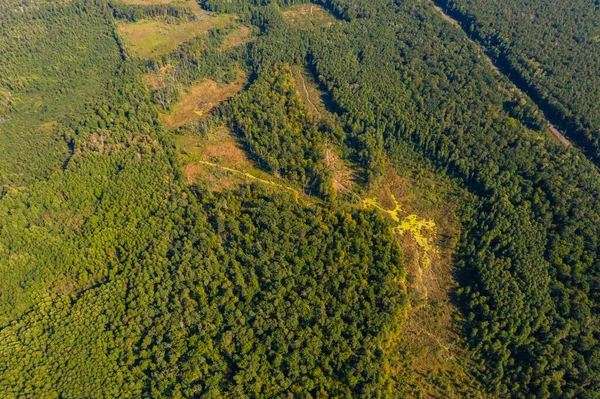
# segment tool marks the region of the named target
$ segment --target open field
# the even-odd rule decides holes
[[[329,27],[338,20],[321,6],[309,3],[307,4],[296,5],[288,8],[283,12],[287,20],[293,25],[303,28],[312,28]]]
[[[212,80],[208,79],[187,89],[187,91],[181,95],[180,101],[175,104],[171,112],[163,115],[163,119],[168,126],[174,128],[181,126],[186,122],[193,119],[200,118],[205,115],[213,108],[221,102],[230,98],[242,90],[246,82],[247,78],[244,72],[238,70],[238,79],[230,85],[222,86]]]
[[[188,22],[174,23],[169,23],[165,20],[157,19],[151,19],[143,20],[133,23],[122,22],[118,24],[118,30],[135,55],[142,58],[150,58],[166,54],[174,50],[182,43],[197,36],[205,33],[212,29],[223,27],[233,20],[233,16],[222,14],[218,15],[209,13],[201,9],[195,1],[191,1],[187,3],[194,12],[196,19]]]
[[[281,190],[291,192],[298,198],[301,194],[299,189],[290,185],[287,181],[276,178],[268,173],[255,167],[243,149],[241,144],[226,126],[222,126],[214,129],[209,133],[207,138],[202,138],[195,136],[182,136],[177,138],[176,142],[182,162],[185,166],[184,173],[189,184],[193,184],[200,181],[213,191],[220,191],[230,189],[239,184],[255,182]]]

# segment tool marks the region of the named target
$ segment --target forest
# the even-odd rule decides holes
[[[583,0],[572,3],[568,13],[538,0],[500,5],[455,1],[442,4],[468,31],[443,19],[431,3],[414,0],[321,0],[314,3],[288,0],[207,0],[184,2],[97,0],[46,1],[0,0],[0,299],[0,397],[61,398],[145,397],[160,398],[357,397],[600,398],[600,177],[596,165],[596,94],[600,89],[595,66],[598,5]],[[139,52],[143,37],[121,33],[134,24],[139,29],[191,26],[207,28],[168,45],[176,49],[160,53]],[[420,240],[396,229],[401,209],[409,221],[439,202],[450,215],[433,214],[441,230]],[[442,303],[419,292],[424,273],[447,258],[447,285]],[[447,351],[451,370],[427,362],[415,343],[424,337],[424,330]],[[446,336],[424,323],[441,303],[451,309]],[[194,87],[212,87],[217,94],[236,82],[244,82],[230,95],[193,101]],[[577,147],[563,147],[547,134],[557,117]],[[518,79],[513,82],[496,74],[471,36]],[[169,126],[166,119],[189,97],[193,110],[179,126]],[[293,21],[314,18],[313,6],[330,16],[321,23],[299,24]],[[383,192],[394,200],[396,210],[378,204]],[[429,256],[418,251],[423,239],[436,247]],[[398,186],[414,191],[397,203]],[[457,222],[444,230],[444,217]],[[553,48],[539,43],[555,40]]]
[[[555,123],[597,163],[600,155],[600,110],[597,99],[600,95],[600,74],[598,66],[600,62],[600,5],[597,1],[589,0],[547,2],[537,1],[510,1],[499,3],[480,1],[440,0],[440,4],[463,25],[470,35],[484,45],[491,56],[496,59],[545,111],[550,119]]]

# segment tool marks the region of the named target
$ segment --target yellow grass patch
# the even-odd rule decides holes
[[[308,3],[306,4],[296,5],[286,9],[283,13],[286,19],[293,25],[303,28],[308,28],[329,27],[338,20],[322,7],[318,5]]]
[[[195,1],[186,2],[192,9],[197,18],[193,21],[174,23],[168,23],[162,19],[152,19],[142,20],[134,23],[122,22],[118,23],[118,31],[135,55],[142,58],[150,58],[166,54],[176,49],[180,44],[197,36],[205,33],[212,29],[224,27],[234,19],[232,15],[219,14],[219,15],[209,13],[201,9]]]
[[[225,86],[218,85],[215,81],[208,79],[197,85],[190,87],[186,92],[182,94],[179,102],[174,105],[170,113],[163,115],[163,119],[169,127],[174,128],[181,126],[186,122],[190,120],[200,118],[208,113],[221,102],[230,98],[242,90],[247,79],[246,74],[242,71],[238,71],[238,79],[234,82]]]
[[[479,389],[477,381],[469,372],[471,365],[468,355],[464,350],[455,320],[458,312],[449,297],[456,284],[454,280],[452,259],[456,240],[459,235],[459,223],[454,204],[449,202],[457,189],[431,172],[414,175],[409,172],[401,177],[393,168],[388,168],[381,181],[368,192],[363,201],[363,207],[377,210],[391,219],[402,249],[411,303],[401,330],[392,335],[387,349],[392,359],[390,373],[407,397],[440,398],[453,398],[474,397]],[[402,353],[411,353],[410,359],[399,358]]]

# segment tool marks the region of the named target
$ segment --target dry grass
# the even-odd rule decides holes
[[[338,194],[345,193],[350,193],[354,190],[356,178],[356,171],[353,170],[349,162],[347,162],[342,159],[334,148],[329,146],[325,149],[324,158],[324,163],[332,173],[333,177],[333,188]]]
[[[252,33],[251,29],[245,26],[241,26],[226,37],[222,47],[224,49],[235,47],[249,42],[251,41],[252,37],[251,35]]]
[[[188,88],[186,92],[182,94],[180,101],[175,104],[171,112],[163,115],[163,119],[169,127],[174,128],[181,126],[187,121],[200,118],[209,113],[211,109],[218,105],[219,103],[232,97],[242,90],[247,80],[247,76],[241,69],[238,73],[238,79],[230,85],[222,86],[212,80],[208,79],[199,84]],[[150,77],[146,80],[152,80]]]
[[[197,36],[205,33],[212,29],[226,26],[229,22],[233,20],[233,16],[224,14],[216,15],[211,14],[201,9],[195,0],[186,2],[194,12],[196,19],[188,22],[174,23],[168,23],[164,20],[158,19],[144,20],[133,23],[122,22],[118,24],[118,31],[135,55],[142,58],[151,58],[169,53],[174,50],[182,43]]]
[[[285,180],[276,178],[266,172],[256,168],[248,158],[239,141],[233,136],[228,128],[223,126],[213,130],[205,140],[198,137],[181,137],[177,141],[182,159],[182,163],[186,164],[184,172],[189,184],[200,182],[209,189],[215,191],[221,191],[230,189],[240,184],[255,183],[278,191],[291,193],[296,200],[308,200],[301,193],[301,189],[295,187]]]
[[[225,164],[233,168],[240,170],[246,170],[252,167],[252,165],[238,140],[234,137],[229,129],[222,127],[215,130],[209,134],[207,142],[203,149],[201,160],[212,162]]]
[[[296,5],[286,9],[283,13],[286,19],[293,25],[303,28],[310,28],[329,27],[338,20],[331,14],[322,7],[314,4],[309,3],[307,4]]]
[[[170,65],[166,65],[161,68],[159,72],[149,73],[143,76],[143,80],[146,85],[151,88],[155,90],[161,88],[163,84],[163,80],[166,73],[172,66]]]
[[[214,190],[223,190],[245,181],[240,175],[234,175],[202,163],[207,162],[218,164],[244,172],[261,173],[255,170],[238,140],[234,137],[229,129],[225,127],[218,127],[208,134],[208,138],[204,139],[198,137],[186,136],[178,138],[177,143],[183,162],[187,164],[184,171],[189,184],[201,180]]]
[[[292,72],[296,86],[296,90],[300,95],[308,111],[315,117],[319,119],[327,115],[327,112],[323,98],[325,94],[318,88],[317,84],[309,73],[302,67],[297,65],[292,67]]]

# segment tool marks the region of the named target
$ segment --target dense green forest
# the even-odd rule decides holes
[[[337,20],[312,30],[291,25],[283,12],[296,1],[206,0],[198,3],[212,13],[236,13],[255,38],[226,48],[223,44],[237,27],[216,28],[184,42],[173,52],[146,60],[133,56],[117,32],[116,21],[163,20],[173,23],[208,17],[177,5],[126,5],[113,0],[31,1],[0,0],[0,271],[0,397],[60,398],[101,397],[428,397],[425,387],[407,387],[405,377],[415,372],[404,359],[415,355],[395,341],[417,339],[403,330],[412,300],[401,244],[388,217],[355,201],[374,187],[386,186],[387,170],[409,168],[431,171],[465,192],[457,201],[460,234],[453,252],[454,301],[459,311],[455,325],[469,360],[464,365],[483,388],[460,396],[511,398],[600,398],[600,177],[594,165],[577,149],[561,147],[544,136],[545,121],[532,101],[498,77],[463,31],[442,19],[430,3],[416,0],[318,1]],[[202,179],[187,181],[175,141],[186,134],[203,141],[214,126],[228,126],[255,166],[304,191],[301,198],[255,180],[213,191]],[[181,99],[180,89],[210,78],[222,86],[234,81],[241,70],[250,77],[241,93],[211,110],[201,129],[168,129],[160,117]],[[590,79],[581,87],[582,77],[561,75],[559,67],[543,83],[581,117],[582,129],[592,127],[595,104],[585,95],[600,90]],[[325,95],[331,118],[320,120],[309,112],[295,87],[290,64],[308,69]],[[334,196],[333,172],[325,161],[325,146],[334,146],[360,175],[351,196]],[[593,35],[595,5],[580,3],[567,17],[582,21],[581,34]],[[590,73],[594,54],[581,45],[583,67],[576,73]],[[162,75],[167,83],[155,88],[144,85],[144,74]],[[515,23],[508,23],[515,48],[526,52]],[[559,65],[563,58],[548,49],[546,62]]]
[[[112,10],[102,2],[75,1],[59,7],[42,5],[26,12],[11,14],[10,28],[38,19],[55,31],[52,52],[63,53],[72,45],[94,51],[94,40],[59,29],[47,15],[70,16],[68,26],[83,28],[94,17],[99,30],[113,39],[105,44],[115,57],[98,63],[100,89],[89,103],[77,104],[79,96],[93,93],[75,84],[69,110],[47,108],[32,116],[18,106],[38,97],[52,102],[42,81],[60,80],[60,68],[52,68],[40,76],[40,86],[29,86],[20,91],[6,83],[3,87],[14,91],[15,107],[6,112],[8,138],[16,141],[27,124],[51,119],[52,145],[61,150],[60,162],[44,176],[15,165],[28,179],[3,182],[0,210],[2,273],[0,391],[3,397],[193,397],[245,397],[289,395],[372,396],[391,391],[384,348],[396,328],[406,301],[400,250],[387,221],[373,211],[358,210],[347,206],[310,206],[297,203],[292,196],[250,185],[217,196],[199,186],[189,189],[182,181],[172,145],[142,80],[140,67],[135,59],[121,58],[118,39],[112,35]],[[9,78],[17,80],[29,71],[15,68]],[[30,144],[37,151],[45,151],[43,138]],[[15,46],[14,38],[3,34],[3,40]],[[24,58],[36,56],[23,48]],[[73,75],[82,66],[71,66]]]
[[[484,45],[488,51],[534,99],[538,101],[555,123],[562,128],[573,141],[581,145],[597,163],[600,156],[600,107],[597,100],[600,96],[600,4],[594,0],[560,1],[547,2],[539,1],[508,1],[503,3],[484,1],[440,0],[440,2],[449,13],[457,18],[470,34]]]

